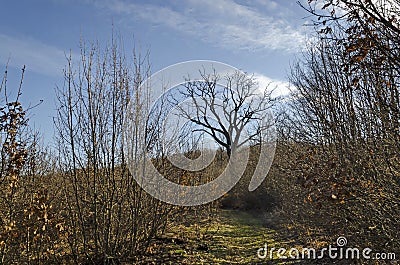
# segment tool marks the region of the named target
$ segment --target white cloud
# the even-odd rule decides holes
[[[275,2],[271,1],[264,2],[269,12],[263,12],[259,11],[253,6],[240,4],[232,0],[207,0],[199,1],[193,0],[183,1],[178,4],[169,3],[169,5],[141,4],[119,0],[98,3],[96,4],[115,13],[127,15],[144,20],[157,25],[162,25],[177,31],[189,34],[202,40],[224,48],[232,49],[253,50],[271,50],[298,51],[302,46],[305,41],[305,36],[301,27],[294,27],[286,20],[280,16],[273,16],[274,12],[279,9],[285,9]]]
[[[273,90],[272,96],[275,97],[288,95],[291,91],[290,90],[290,86],[289,82],[284,81],[270,78],[264,75],[259,73],[254,73],[254,77],[258,83],[259,87],[260,90],[264,91],[264,89]]]
[[[0,64],[5,64],[8,60],[10,66],[20,68],[24,65],[26,65],[28,71],[33,71],[33,72],[49,76],[61,76],[63,67],[64,67],[66,61],[64,51],[54,47],[29,38],[18,38],[6,35],[0,33]]]

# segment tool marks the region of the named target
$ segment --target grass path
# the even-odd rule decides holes
[[[173,227],[170,227],[158,245],[155,243],[150,250],[153,258],[151,263],[147,262],[147,264],[281,264],[277,260],[271,261],[259,259],[257,256],[257,250],[267,242],[269,247],[277,245],[274,241],[276,231],[263,227],[261,219],[244,212],[223,210],[218,213],[217,217],[212,220],[205,220],[195,224],[178,225]]]

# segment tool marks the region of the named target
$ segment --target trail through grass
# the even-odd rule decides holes
[[[225,210],[221,210],[215,218],[204,220],[194,224],[181,224],[170,227],[163,237],[153,244],[149,250],[149,259],[147,264],[290,264],[288,263],[281,263],[276,260],[262,260],[257,257],[257,250],[267,242],[269,247],[277,245],[274,239],[277,232],[271,229],[263,227],[261,219],[249,213],[239,211]]]

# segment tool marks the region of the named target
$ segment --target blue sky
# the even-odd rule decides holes
[[[0,27],[0,68],[3,73],[7,61],[9,66],[8,91],[16,89],[19,83],[20,70],[25,63],[27,69],[25,76],[22,100],[26,107],[43,100],[42,104],[32,110],[30,116],[31,124],[43,133],[46,140],[51,139],[53,133],[52,120],[56,113],[54,88],[63,84],[62,71],[66,63],[65,54],[71,50],[74,54],[79,54],[79,44],[81,36],[86,41],[98,41],[105,44],[110,41],[113,27],[123,38],[125,49],[129,55],[134,43],[144,52],[149,49],[152,71],[155,72],[169,65],[183,61],[201,59],[220,61],[256,75],[262,84],[273,81],[280,86],[283,94],[289,65],[305,46],[311,28],[304,26],[307,14],[292,0],[189,0],[185,1],[171,0],[162,1],[94,0],[79,1],[75,0],[23,0],[3,2],[1,6]]]

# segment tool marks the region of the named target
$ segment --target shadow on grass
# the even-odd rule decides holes
[[[276,231],[270,228],[263,227],[263,223],[262,219],[253,214],[235,210],[220,210],[215,218],[203,220],[197,223],[187,224],[179,224],[168,228],[163,237],[158,239],[151,247],[147,258],[146,264],[293,264],[293,261],[289,262],[283,262],[280,260],[263,260],[257,257],[257,250],[262,247],[267,243],[271,247],[283,247],[288,242],[276,242],[273,238],[278,238]]]

